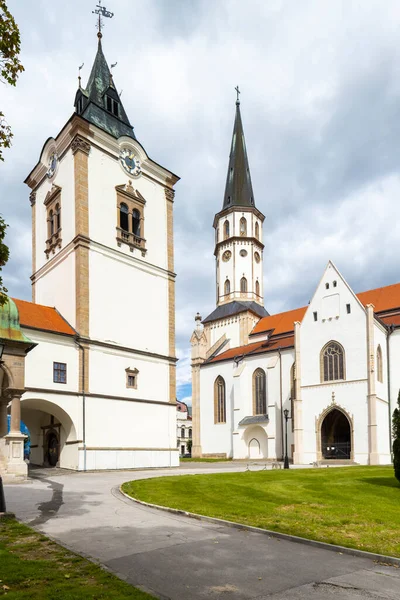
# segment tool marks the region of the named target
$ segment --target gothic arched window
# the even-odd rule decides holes
[[[383,382],[383,368],[382,351],[380,346],[379,344],[377,349],[376,356],[376,368],[377,378],[378,382]]]
[[[181,429],[181,438],[184,438],[185,436],[185,430],[183,426]]]
[[[214,384],[214,423],[226,423],[226,404],[225,383],[224,379],[220,376],[218,376]]]
[[[230,293],[230,280],[228,279],[226,279],[224,283],[224,293],[225,295],[229,295]]]
[[[257,296],[260,296],[260,285],[258,279],[255,284],[255,291]]]
[[[240,289],[241,293],[246,293],[247,291],[247,279],[244,277],[242,277],[240,281]]]
[[[190,427],[189,432],[189,439],[193,438],[192,437],[192,430]]]
[[[124,230],[125,231],[129,231],[129,218],[128,216],[129,212],[128,207],[125,203],[121,203],[120,206],[120,228]]]
[[[328,381],[341,380],[345,379],[345,359],[343,347],[337,342],[331,341],[321,350],[321,381]]]
[[[224,239],[226,239],[230,237],[230,229],[229,222],[227,219],[224,224]]]
[[[264,369],[259,368],[253,372],[253,415],[263,415],[267,414],[266,391],[266,375]]]
[[[259,225],[257,221],[255,224],[255,235],[256,239],[259,239]]]
[[[132,213],[132,230],[134,235],[138,237],[141,237],[141,233],[140,220],[141,216],[139,211],[135,208]]]
[[[240,220],[240,235],[242,236],[246,236],[247,234],[247,222],[245,217],[242,217]]]

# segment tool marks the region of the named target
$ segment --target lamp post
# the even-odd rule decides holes
[[[288,419],[292,417],[289,417],[289,410],[285,409],[283,412],[285,420],[285,450],[284,465],[284,469],[289,469],[288,449],[287,432]]]

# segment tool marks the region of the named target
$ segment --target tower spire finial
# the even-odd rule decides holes
[[[235,88],[237,94],[236,105],[240,105],[239,94],[241,93],[238,84]]]
[[[98,21],[96,25],[98,31],[97,35],[100,41],[102,37],[102,35],[101,31],[103,27],[103,22],[102,17],[111,18],[114,16],[114,13],[108,11],[105,7],[101,5],[101,0],[98,1],[100,2],[96,5],[96,9],[91,13],[93,14],[97,14],[98,16]]]
[[[79,89],[81,89],[81,69],[83,68],[84,64],[83,62],[81,66],[79,66],[78,71],[78,79]]]

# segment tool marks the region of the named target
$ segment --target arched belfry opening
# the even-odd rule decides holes
[[[323,419],[321,427],[321,445],[322,455],[323,459],[340,460],[350,459],[352,455],[352,446],[351,425],[345,413],[335,408],[329,411]]]

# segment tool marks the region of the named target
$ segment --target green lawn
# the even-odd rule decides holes
[[[393,468],[389,467],[356,467],[229,473],[164,477],[125,483],[122,487],[123,491],[136,498],[159,505],[172,507],[204,515],[211,516],[316,540],[393,556],[400,557],[400,485],[394,477]]]
[[[0,598],[4,597],[8,600],[74,600],[150,600],[154,598],[136,589],[89,561],[68,551],[42,535],[12,519],[0,520]]]

